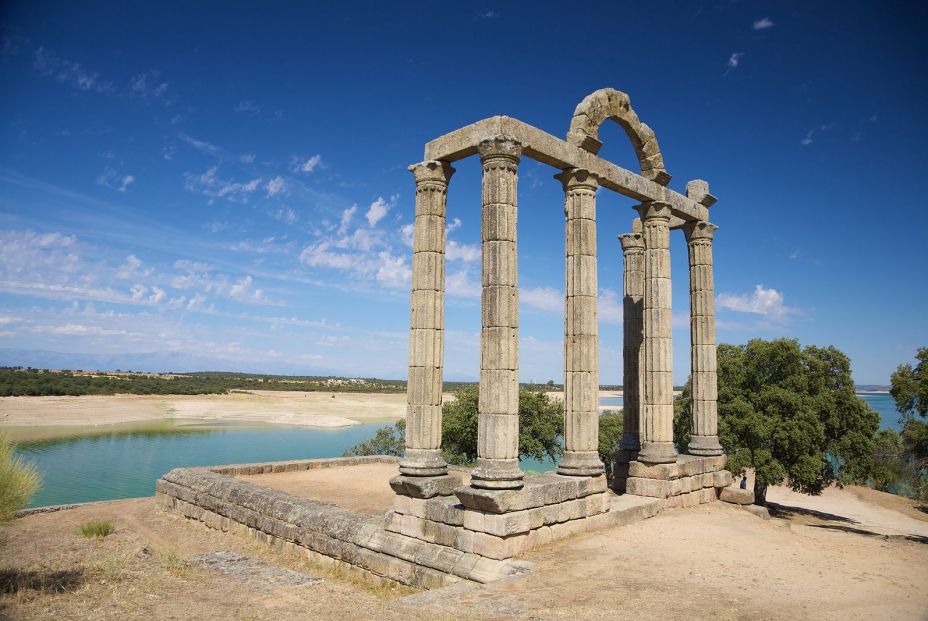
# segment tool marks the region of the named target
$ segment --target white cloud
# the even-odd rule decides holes
[[[548,312],[561,313],[564,311],[565,303],[563,292],[552,287],[540,287],[538,288],[520,288],[519,293],[519,303],[528,307]]]
[[[404,225],[400,228],[400,234],[402,243],[410,248],[414,247],[414,226],[413,222],[408,224]]]
[[[229,296],[233,298],[241,301],[261,303],[266,301],[262,290],[257,288],[252,288],[253,282],[251,275],[247,275],[231,286],[229,292]]]
[[[599,290],[598,307],[598,313],[601,322],[617,325],[622,325],[624,312],[623,307],[623,300],[621,295],[612,289],[604,288]]]
[[[136,180],[135,175],[121,175],[111,168],[107,167],[96,179],[96,184],[114,189],[120,192],[125,192],[129,186],[133,184]]]
[[[244,163],[249,163],[249,164],[254,162],[256,158],[256,154],[252,153],[248,153],[240,156],[240,161]]]
[[[159,101],[169,106],[172,102],[168,92],[168,83],[159,80],[159,74],[156,72],[149,72],[136,75],[130,81],[130,89],[131,93],[147,101]]]
[[[731,54],[727,62],[727,66],[729,71],[739,66],[740,60],[745,54],[742,52],[737,52]]]
[[[378,197],[370,206],[366,214],[367,219],[370,227],[374,227],[381,219],[385,217],[393,205],[387,203],[382,197]]]
[[[342,214],[338,231],[338,235],[343,236],[346,234],[351,221],[358,208],[359,207],[355,204],[343,211]]]
[[[214,166],[201,174],[185,173],[185,189],[205,195],[211,199],[222,198],[234,202],[247,203],[250,195],[261,187],[262,178],[256,178],[244,183],[223,179],[218,176],[218,166]]]
[[[237,112],[251,114],[256,114],[260,112],[260,107],[255,100],[246,100],[240,102],[234,107],[234,111]]]
[[[481,299],[481,282],[471,279],[469,271],[465,269],[447,275],[446,280],[446,291],[448,295],[462,298],[475,299]]]
[[[481,258],[481,249],[479,245],[463,244],[453,240],[448,240],[446,247],[446,259],[450,262],[456,261],[469,262],[479,261]]]
[[[799,143],[803,146],[807,146],[812,143],[813,143],[815,134],[820,132],[824,132],[829,130],[836,124],[832,121],[831,123],[823,124],[817,127],[810,129],[805,136]]]
[[[218,155],[220,151],[218,147],[208,142],[195,139],[181,132],[177,136],[184,142],[196,149],[211,155]]]
[[[451,222],[447,224],[446,229],[446,233],[450,233],[462,226],[462,222],[458,217],[454,217]]]
[[[291,208],[282,208],[271,214],[276,219],[290,225],[294,224],[298,221],[298,217],[295,211]]]
[[[153,304],[157,304],[164,300],[167,294],[166,294],[165,290],[153,285],[151,289],[152,293],[150,297],[149,295],[148,301]]]
[[[265,187],[268,197],[273,197],[281,193],[285,193],[288,187],[286,181],[280,175],[268,181]]]
[[[39,47],[34,53],[34,67],[43,74],[52,77],[57,81],[82,91],[94,91],[100,93],[111,93],[115,91],[112,84],[101,79],[98,73],[87,70],[79,64],[57,57],[43,47]]]
[[[303,160],[299,160],[296,169],[301,172],[310,173],[314,171],[321,163],[321,155],[317,154]]]
[[[758,284],[752,293],[737,294],[729,293],[719,293],[716,302],[719,308],[740,312],[758,314],[774,320],[780,320],[791,314],[799,314],[799,309],[784,305],[784,294],[772,288],[765,288],[762,284]]]
[[[138,257],[133,254],[131,254],[126,257],[126,262],[116,270],[116,278],[123,279],[133,279],[142,276],[148,276],[153,271],[150,269],[143,269],[143,263]]]
[[[394,256],[388,251],[379,252],[380,266],[377,271],[376,276],[377,281],[382,285],[388,288],[405,290],[410,288],[411,278],[411,269],[407,261],[406,257],[398,256]]]
[[[761,30],[771,28],[776,24],[769,17],[765,17],[760,19],[753,22],[753,30]]]

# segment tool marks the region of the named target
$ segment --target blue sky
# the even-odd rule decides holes
[[[587,3],[582,10],[560,2],[444,3],[10,2],[0,12],[0,363],[41,365],[95,356],[113,366],[162,370],[210,369],[405,377],[414,185],[406,166],[420,160],[425,141],[496,113],[512,116],[564,137],[576,103],[597,88],[614,87],[629,94],[637,114],[655,130],[676,190],[692,178],[706,179],[719,201],[710,211],[716,225],[715,270],[720,343],[790,335],[805,344],[834,345],[851,356],[857,382],[886,383],[892,370],[928,343],[924,266],[928,203],[917,185],[928,167],[928,39],[928,8],[922,3]],[[563,195],[553,169],[526,159],[520,169],[521,380],[560,381],[562,364]],[[457,163],[449,194],[446,378],[471,380],[479,374],[479,163],[473,158]],[[630,229],[631,200],[602,190],[599,196],[601,382],[620,383],[621,377],[621,250],[615,236]],[[673,235],[675,381],[683,382],[690,371],[686,248],[680,232]],[[636,171],[634,153],[619,126],[610,123],[601,130],[603,156]]]

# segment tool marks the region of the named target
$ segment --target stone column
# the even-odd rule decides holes
[[[712,243],[716,226],[708,222],[688,222],[683,228],[688,243],[690,287],[691,345],[692,399],[692,435],[687,450],[689,454],[705,456],[721,455],[723,451],[718,439],[716,337],[714,306],[714,291]]]
[[[471,476],[471,485],[476,488],[493,489],[515,489],[523,487],[523,474],[519,467],[518,364],[517,202],[517,170],[521,155],[521,143],[500,134],[477,145],[483,167],[482,188],[482,320],[477,462]]]
[[[594,476],[603,474],[604,468],[598,454],[598,403],[599,381],[597,296],[596,207],[597,176],[584,169],[569,169],[556,176],[564,186],[566,223],[565,236],[566,263],[565,278],[565,324],[564,357],[565,409],[564,453],[557,470],[559,475]]]
[[[671,318],[671,268],[669,244],[670,222],[670,206],[662,201],[650,201],[639,206],[645,246],[644,260],[643,333],[643,357],[640,431],[642,447],[638,457],[639,461],[650,464],[675,462],[677,456],[673,441],[672,327]]]
[[[642,309],[644,290],[644,259],[645,247],[643,238],[641,220],[636,218],[633,222],[632,233],[619,236],[623,252],[623,286],[624,290],[623,309],[623,434],[621,442],[621,450],[636,454],[641,448],[639,435],[640,421],[641,354],[643,337],[642,316]]]
[[[399,468],[402,474],[412,476],[439,476],[447,474],[447,466],[441,451],[443,346],[444,316],[446,201],[448,183],[454,170],[449,164],[439,161],[427,161],[408,167],[416,179],[416,193],[409,353],[409,368],[407,392],[406,441],[405,453]]]

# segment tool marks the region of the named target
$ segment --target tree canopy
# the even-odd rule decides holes
[[[718,387],[719,439],[729,457],[727,468],[736,474],[748,466],[755,469],[755,498],[764,504],[767,486],[785,482],[796,491],[817,495],[830,483],[865,482],[873,469],[874,437],[879,427],[879,415],[856,395],[848,357],[834,347],[801,346],[794,339],[754,340],[742,345],[719,344],[718,349]],[[675,403],[675,440],[680,448],[688,444],[690,432],[691,386],[689,380]]]
[[[891,394],[901,415],[902,431],[900,435],[902,450],[897,453],[902,466],[910,472],[909,480],[917,496],[923,499],[928,499],[928,424],[925,420],[928,415],[928,347],[918,349],[916,356],[917,363],[914,367],[909,363],[900,365],[891,377]]]

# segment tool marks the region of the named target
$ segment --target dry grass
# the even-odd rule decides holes
[[[91,521],[81,524],[79,529],[81,537],[88,538],[103,538],[113,533],[115,529],[114,521],[110,520],[91,520]]]

